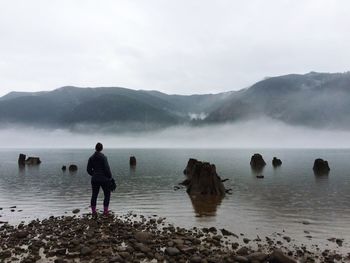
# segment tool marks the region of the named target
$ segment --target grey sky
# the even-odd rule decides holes
[[[222,0],[146,0],[142,1],[72,0],[0,0],[0,96],[12,90],[30,91],[51,90],[64,85],[89,86],[120,86],[136,89],[155,89],[170,93],[179,93],[184,94],[217,92],[244,88],[265,77],[290,73],[305,73],[310,71],[341,72],[349,70],[350,52],[350,0],[256,0],[244,1]]]

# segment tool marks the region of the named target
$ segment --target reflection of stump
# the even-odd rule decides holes
[[[316,159],[314,162],[313,169],[316,175],[317,174],[328,174],[330,170],[329,165],[327,161],[322,159]]]
[[[24,154],[19,154],[18,163],[19,166],[24,166],[25,165],[26,155]]]
[[[136,157],[135,156],[131,156],[129,162],[130,166],[136,166]]]
[[[224,196],[226,191],[221,179],[217,174],[215,165],[213,165],[207,162],[201,162],[194,159],[189,159],[187,166],[184,171],[187,178],[184,183],[187,188],[187,193],[190,195],[205,195]]]
[[[258,170],[263,168],[266,164],[266,163],[263,158],[261,154],[255,153],[251,158],[250,164],[253,169],[257,169]]]
[[[197,216],[201,217],[202,216],[215,216],[218,207],[221,203],[223,198],[223,196],[203,195],[198,195],[196,196],[190,196],[191,202],[196,215]]]

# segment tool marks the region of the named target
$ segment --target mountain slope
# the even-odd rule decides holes
[[[214,98],[220,95],[198,95],[192,96],[170,95],[159,92],[140,91],[116,87],[86,88],[82,88],[67,86],[48,92],[12,92],[0,98],[0,121],[3,123],[15,123],[39,126],[70,127],[79,124],[125,123],[146,123],[154,125],[156,127],[162,127],[191,121],[188,111],[208,113],[219,102]]]
[[[248,89],[242,90],[215,110],[210,113],[206,120],[208,122],[223,122],[250,119],[265,116],[291,124],[303,125],[317,127],[350,128],[350,73],[338,73],[334,74],[313,72],[303,75],[294,74],[270,78],[259,82],[255,84]]]
[[[94,125],[98,129],[109,126],[127,129],[149,129],[181,124],[202,124],[232,122],[267,117],[291,124],[325,128],[350,129],[350,73],[320,73],[312,72],[304,75],[293,74],[269,78],[258,82],[249,88],[238,91],[215,94],[191,95],[170,95],[156,91],[134,90],[116,87],[86,88],[80,88],[67,86],[52,91],[40,92],[12,92],[0,98],[0,124],[19,124],[65,128],[73,128],[82,124]]]

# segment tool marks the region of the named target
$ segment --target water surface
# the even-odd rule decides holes
[[[131,211],[148,215],[157,215],[166,217],[169,222],[186,227],[201,226],[212,226],[223,227],[237,233],[246,233],[250,238],[281,232],[303,242],[307,242],[304,231],[309,231],[313,242],[321,244],[331,237],[345,238],[345,246],[350,236],[350,150],[304,150],[260,149],[254,150],[222,149],[105,149],[105,153],[108,157],[112,171],[117,180],[118,187],[116,192],[112,194],[111,209],[120,215]],[[89,150],[72,149],[58,150],[13,150],[1,149],[0,154],[0,208],[0,221],[17,222],[33,218],[70,213],[72,209],[78,208],[85,212],[89,211],[90,190],[90,179],[85,170],[88,157],[93,153]],[[184,179],[183,170],[190,157],[216,164],[218,173],[223,178],[229,178],[225,186],[233,189],[232,194],[217,202],[209,202],[198,200],[191,200],[184,190],[174,191],[174,186]],[[257,179],[249,164],[250,158],[256,151],[264,155],[267,165],[263,172],[265,179]],[[327,159],[332,169],[328,176],[315,176],[312,170],[313,160],[319,157]],[[17,163],[18,153],[41,157],[42,165],[19,169]],[[72,163],[77,164],[79,168],[77,173],[62,172],[61,167]],[[280,157],[284,163],[280,168],[274,169],[271,164],[272,156]],[[129,166],[129,158],[133,154],[137,159],[137,167],[131,170]],[[102,191],[97,205],[102,209]],[[14,213],[9,210],[11,206],[17,206]]]

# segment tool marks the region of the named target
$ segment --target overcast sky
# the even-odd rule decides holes
[[[221,0],[141,0],[137,1],[101,0],[92,1],[86,0],[0,0],[0,96],[10,91],[27,91],[50,90],[66,85],[85,86],[121,86],[134,89],[156,89],[164,92],[185,94],[198,93],[213,93],[244,88],[265,77],[291,73],[306,73],[310,71],[341,72],[350,70],[350,0],[251,0],[247,1]]]

